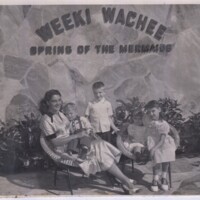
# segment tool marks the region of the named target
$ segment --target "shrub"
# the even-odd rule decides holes
[[[20,121],[12,121],[12,123],[5,123],[0,121],[1,128],[0,129],[0,166],[2,170],[8,172],[12,172],[17,171],[23,168],[36,168],[43,165],[45,161],[42,149],[41,149],[39,140],[40,136],[39,120],[32,114],[29,116],[24,116],[26,120]]]
[[[168,98],[162,98],[164,99],[159,99],[158,102],[161,106],[162,110],[162,116],[167,122],[173,126],[178,130],[182,130],[181,129],[185,120],[183,117],[182,112],[183,111],[179,108],[180,104],[178,104],[177,100],[172,99]]]
[[[118,105],[118,106],[115,110],[115,121],[117,124],[122,123],[129,122],[127,123],[132,123],[137,115],[142,112],[144,106],[144,102],[140,102],[139,98],[138,97],[134,97],[131,99],[127,99],[128,101],[126,102],[122,100],[117,99]]]
[[[193,113],[185,122],[181,128],[181,130],[182,146],[184,147],[184,151],[188,153],[195,152],[200,152],[200,113]]]
[[[178,148],[177,153],[182,153],[199,152],[200,150],[199,143],[200,145],[200,113],[194,114],[191,115],[187,121],[184,117],[181,108],[180,110],[180,105],[177,100],[176,100],[169,98],[160,98],[158,101],[162,109],[162,115],[163,119],[173,126],[178,130],[180,137],[180,147]],[[118,106],[115,110],[115,122],[118,126],[124,123],[132,123],[137,114],[143,111],[143,106],[144,108],[145,103],[140,101],[138,97],[133,97],[132,99],[128,99],[128,103],[122,100],[117,100],[118,104]]]

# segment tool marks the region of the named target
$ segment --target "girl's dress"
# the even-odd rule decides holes
[[[90,174],[94,174],[97,172],[104,171],[110,168],[114,162],[119,162],[120,156],[121,156],[121,152],[119,150],[109,143],[101,139],[96,139],[92,141],[91,146],[86,158],[79,166],[81,167],[85,174],[89,175]],[[60,130],[60,128],[63,132],[63,136],[61,135],[58,137],[68,137],[69,135],[69,131],[65,128],[69,126],[69,122],[68,120],[63,113],[59,112],[58,114],[55,114],[51,116],[46,114],[41,118],[40,127],[42,129],[42,133],[46,136],[54,135],[56,131]],[[55,147],[55,151],[59,153],[65,154],[66,147],[64,144],[63,146]]]
[[[153,121],[148,124],[147,127],[146,131],[147,135],[147,146],[148,150],[151,150],[154,146],[158,144],[163,134],[166,136],[163,144],[155,150],[155,153],[152,161],[153,161],[154,164],[160,163],[167,162],[175,161],[175,156],[176,146],[173,138],[169,135],[170,127],[168,123],[166,121],[162,120],[163,121]]]

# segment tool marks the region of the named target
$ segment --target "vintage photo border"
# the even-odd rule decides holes
[[[44,0],[43,2],[40,0],[1,0],[0,5],[50,5],[59,4],[57,5],[68,4],[72,5],[86,4],[90,5],[93,4],[106,4],[112,5],[119,4],[123,5],[128,4],[199,4],[200,0],[164,0],[128,0],[100,0],[96,1],[92,0]],[[188,200],[190,199],[195,200],[199,200],[200,196],[196,195],[190,195],[192,196],[187,195],[177,196],[179,195],[161,196],[148,195],[142,196],[144,195],[130,196],[121,196],[117,195],[109,196],[87,196],[83,195],[79,196],[72,196],[68,195],[70,196],[60,196],[56,197],[48,196],[43,196],[39,197],[39,196],[18,197],[0,196],[0,199],[3,199],[7,200],[15,198],[22,200],[31,200],[35,199],[40,200],[45,200],[49,199],[58,200],[66,200],[66,198],[70,199],[71,200],[104,200],[104,199],[109,200],[119,200],[123,199],[130,200],[133,198],[137,200],[143,200],[144,198],[147,200],[161,199],[164,200],[178,200],[176,199],[184,200]]]

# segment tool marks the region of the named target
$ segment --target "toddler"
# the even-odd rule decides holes
[[[116,132],[120,130],[114,125],[113,118],[113,112],[111,104],[108,100],[105,99],[104,83],[102,82],[95,82],[92,87],[94,96],[94,100],[88,103],[88,105],[85,114],[89,119],[93,128],[94,132],[104,140],[111,143],[111,127],[115,133]]]
[[[69,153],[69,155],[72,155],[72,153],[79,153],[79,150],[81,150],[81,158],[83,158],[87,153],[90,149],[90,144],[91,146],[92,138],[90,137],[91,131],[92,133],[92,128],[87,118],[81,116],[81,117],[79,116],[77,112],[77,108],[75,104],[73,103],[69,103],[65,105],[63,109],[63,113],[66,115],[70,122],[69,129],[70,135],[75,134],[82,132],[83,132],[83,137],[72,140],[68,143],[67,148],[67,153]],[[85,137],[84,135],[85,133]]]
[[[167,178],[167,174],[169,165],[169,162],[174,161],[175,161],[175,155],[176,147],[174,139],[169,135],[170,130],[170,126],[169,125],[166,121],[162,119],[161,112],[161,108],[158,102],[154,100],[152,100],[146,104],[145,109],[146,110],[149,121],[146,128],[147,140],[147,147],[150,152],[150,156],[152,161],[153,161],[153,179],[152,183],[151,188],[152,191],[156,192],[159,190],[158,185],[159,187],[160,172],[162,172],[161,183],[161,189],[165,191],[169,189]]]
[[[143,152],[145,148],[144,144],[145,142],[145,128],[143,125],[142,119],[143,115],[142,112],[140,112],[135,116],[134,121],[134,123],[133,124],[129,124],[127,128],[127,134],[124,140],[124,145],[127,149],[127,150],[131,152],[135,155],[136,159],[136,162],[140,162],[141,161],[141,157]]]

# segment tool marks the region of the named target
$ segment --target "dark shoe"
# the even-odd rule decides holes
[[[70,150],[66,152],[71,156],[73,155],[72,151]]]
[[[83,160],[85,160],[87,157],[88,149],[86,149],[82,148],[80,153],[78,157]]]

